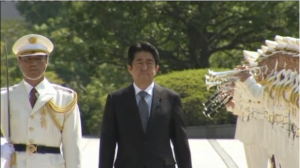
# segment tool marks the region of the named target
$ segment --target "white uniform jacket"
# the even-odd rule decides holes
[[[76,101],[72,108],[65,112],[56,112],[51,108],[45,105],[50,101],[54,103],[58,107],[65,107],[74,100],[75,92],[70,89],[57,85],[49,83],[48,79],[45,79],[35,87],[39,95],[34,107],[32,108],[29,101],[28,88],[29,87],[24,80],[15,86],[10,87],[9,98],[10,96],[10,118],[11,140],[12,144],[32,144],[53,147],[62,147],[62,154],[46,154],[22,152],[16,152],[16,161],[13,168],[81,168],[81,155],[80,146],[82,137],[81,126],[80,112]],[[3,88],[1,90],[1,124],[2,132],[7,139],[8,130],[7,89]]]

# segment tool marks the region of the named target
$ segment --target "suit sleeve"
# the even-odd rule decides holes
[[[81,146],[82,135],[81,122],[80,113],[78,105],[76,105],[74,109],[70,113],[64,122],[62,136],[62,141],[64,157],[66,162],[66,168],[80,168],[82,167],[81,158]]]
[[[171,139],[174,149],[174,151],[178,167],[179,168],[192,168],[191,157],[191,156],[188,139],[186,134],[185,125],[181,117],[182,111],[181,99],[180,99],[179,95],[174,96],[173,108],[173,112],[171,126]]]
[[[111,95],[109,94],[107,97],[104,114],[103,113],[103,118],[101,127],[100,140],[99,159],[99,168],[113,168],[113,164],[114,160],[115,152],[117,137],[116,124],[115,117],[115,113],[113,109],[113,104]]]

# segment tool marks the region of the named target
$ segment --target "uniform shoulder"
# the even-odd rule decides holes
[[[51,84],[55,90],[60,91],[64,92],[62,93],[73,95],[77,93],[73,90],[69,88],[56,84]]]
[[[6,94],[7,92],[7,87],[3,87],[2,89],[1,87],[1,94]],[[16,87],[18,85],[12,85],[14,86],[10,86],[9,89],[10,91]]]
[[[5,87],[6,88],[1,88],[1,95],[8,93],[7,92],[7,88]]]

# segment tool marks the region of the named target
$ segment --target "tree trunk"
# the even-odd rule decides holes
[[[209,49],[207,41],[206,41],[204,36],[200,35],[205,33],[199,33],[199,29],[198,31],[194,26],[190,25],[192,26],[188,26],[187,31],[188,38],[190,39],[189,42],[189,54],[191,66],[189,67],[194,68],[208,68],[209,66],[209,57],[210,57],[209,53]]]
[[[199,68],[208,68],[210,66],[209,61],[209,59],[210,57],[207,43],[204,43],[201,45],[201,49],[199,55],[200,64]]]

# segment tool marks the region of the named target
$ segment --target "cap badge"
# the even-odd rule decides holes
[[[29,43],[33,44],[36,43],[37,39],[34,37],[30,37],[29,39]]]

